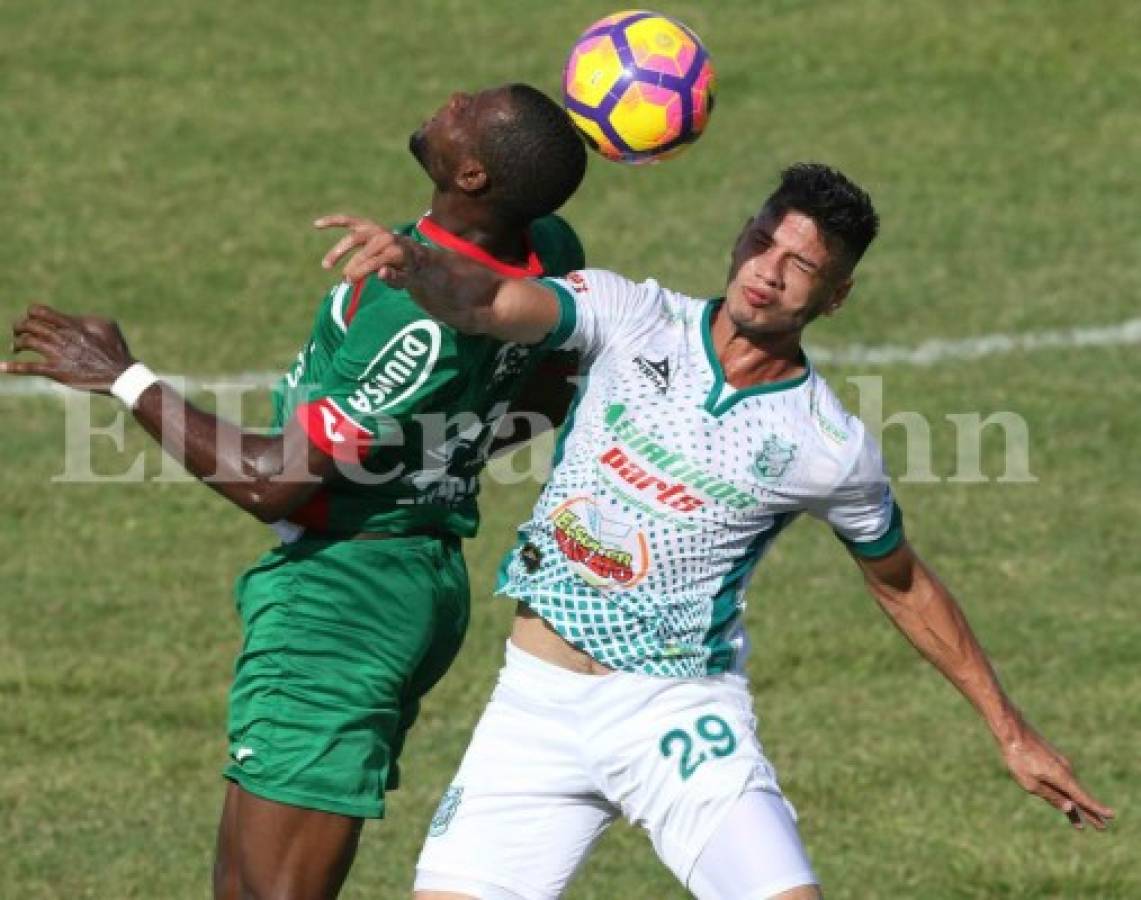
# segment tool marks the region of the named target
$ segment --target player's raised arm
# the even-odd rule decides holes
[[[1004,692],[985,653],[973,633],[956,599],[914,552],[905,540],[889,554],[878,558],[855,557],[864,574],[869,590],[902,633],[979,711],[997,741],[1009,771],[1020,786],[1062,811],[1077,829],[1087,820],[1097,829],[1104,829],[1115,812],[1092,797],[1075,778],[1070,762],[1029,725]]]
[[[553,292],[535,282],[506,278],[460,255],[422,245],[374,224],[369,225],[367,239],[361,242],[362,232],[350,217],[332,216],[316,220],[316,228],[349,227],[351,232],[328,253],[323,263],[327,269],[352,248],[360,248],[344,268],[345,280],[356,281],[373,272],[391,286],[406,289],[427,312],[463,333],[484,334],[506,341],[533,345],[541,341],[558,325],[560,314],[559,304]]]
[[[243,431],[240,427],[194,406],[134,359],[116,322],[96,317],[68,315],[45,305],[34,305],[13,326],[13,350],[37,352],[39,360],[0,361],[0,374],[41,376],[79,390],[115,395],[124,402],[145,429],[192,474],[234,503],[264,522],[275,522],[304,503],[336,468],[336,461],[312,444],[303,430],[292,422],[279,437]]]

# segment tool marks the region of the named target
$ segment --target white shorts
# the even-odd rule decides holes
[[[508,641],[505,666],[456,775],[432,821],[417,867],[416,890],[452,890],[478,897],[547,900],[559,897],[601,833],[619,814],[648,831],[657,854],[683,884],[689,885],[695,864],[723,820],[746,792],[761,792],[779,810],[775,815],[746,817],[750,822],[781,820],[780,834],[749,836],[759,846],[780,847],[768,884],[815,882],[794,825],[794,814],[782,797],[775,775],[756,737],[752,704],[744,677],[729,674],[690,679],[670,679],[622,672],[599,677],[572,672],[529,655]]]

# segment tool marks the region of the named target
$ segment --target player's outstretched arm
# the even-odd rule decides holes
[[[489,335],[505,341],[528,344],[538,343],[550,333],[558,323],[560,312],[554,293],[538,284],[527,280],[503,278],[480,264],[450,252],[424,246],[368,221],[346,216],[326,216],[313,223],[319,228],[344,227],[350,231],[325,257],[323,264],[327,269],[352,248],[357,250],[342,270],[346,280],[357,281],[372,272],[392,286],[405,289],[431,315],[464,333]]]
[[[856,557],[873,596],[903,634],[980,712],[998,743],[1008,769],[1020,786],[1064,812],[1074,827],[1081,828],[1085,819],[1100,831],[1114,815],[1113,811],[1093,798],[1076,779],[1070,762],[1030,726],[1005,694],[986,655],[977,640],[955,598],[905,541],[893,552],[876,560]]]
[[[292,423],[283,436],[272,437],[250,433],[189,403],[170,386],[157,381],[140,394],[133,408],[134,416],[145,429],[192,474],[237,505],[265,522],[275,522],[306,501],[335,468],[337,463],[311,444],[301,428]],[[118,377],[136,362],[116,322],[96,317],[67,315],[44,305],[33,306],[13,326],[13,351],[34,351],[41,359],[0,362],[0,374],[42,376],[76,389],[107,394]]]

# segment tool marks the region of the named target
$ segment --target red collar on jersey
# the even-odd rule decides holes
[[[544,268],[531,243],[529,232],[526,236],[528,256],[526,266],[510,265],[499,260],[477,245],[449,232],[431,220],[425,215],[418,221],[416,228],[427,238],[438,245],[458,253],[480,263],[500,275],[519,278],[536,277],[544,274]]]

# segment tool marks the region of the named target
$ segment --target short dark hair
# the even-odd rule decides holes
[[[828,239],[839,241],[849,264],[853,266],[858,262],[878,232],[879,220],[868,194],[839,171],[821,163],[795,163],[781,172],[781,183],[765,202],[764,209],[780,215],[790,210],[796,210],[812,219]]]
[[[522,224],[554,212],[572,196],[584,177],[586,166],[586,148],[565,111],[541,91],[526,84],[510,84],[508,89],[512,114],[495,122],[482,132],[478,148],[480,159],[487,171],[496,203],[506,220]]]

